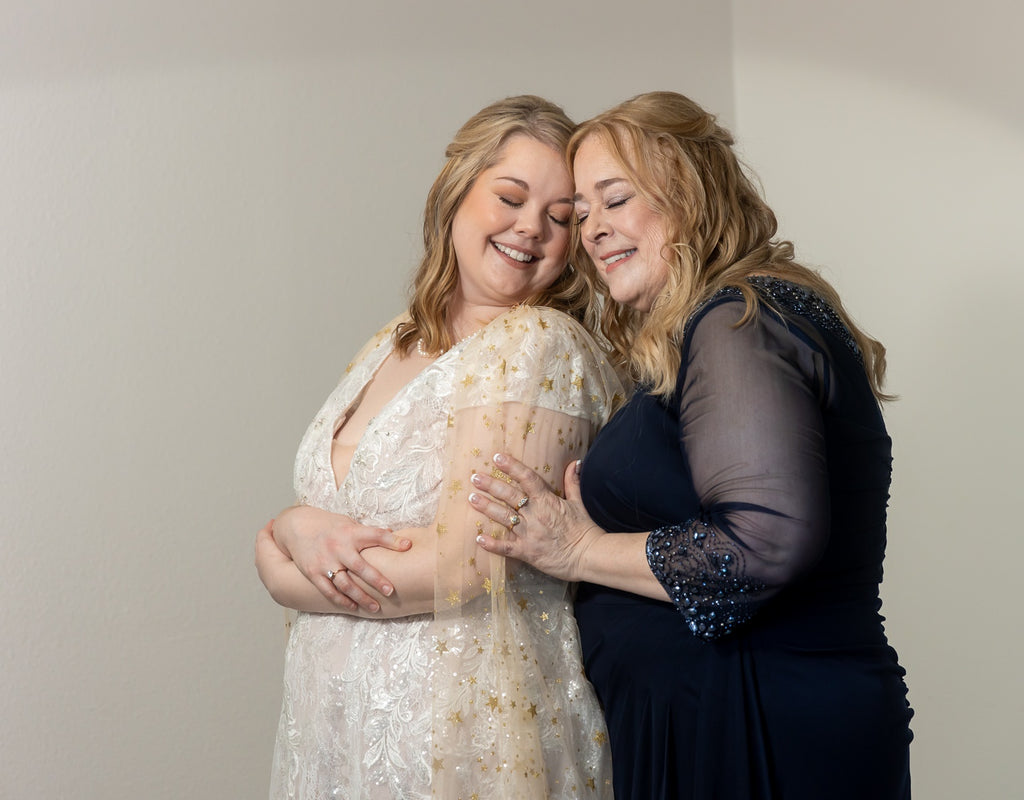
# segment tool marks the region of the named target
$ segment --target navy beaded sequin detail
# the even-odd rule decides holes
[[[817,326],[840,339],[855,357],[859,363],[863,363],[863,356],[852,334],[832,307],[822,298],[806,287],[789,281],[767,276],[754,276],[747,278],[747,282],[757,289],[768,307],[774,310],[787,312],[805,317]],[[707,304],[721,297],[742,297],[742,293],[736,287],[725,287],[697,306],[690,316],[689,321],[693,320]]]
[[[655,576],[668,592],[671,600],[686,619],[691,632],[702,639],[711,640],[731,633],[737,625],[750,619],[758,606],[755,598],[750,595],[763,589],[764,585],[743,577],[742,550],[736,545],[720,539],[713,528],[699,520],[691,520],[681,525],[668,526],[652,531],[647,540],[646,550],[648,562]]]
[[[756,276],[748,279],[749,283],[759,290],[763,297],[781,310],[802,316],[808,319],[820,328],[830,333],[842,341],[859,362],[863,363],[863,358],[854,338],[835,310],[822,298],[804,286],[781,279],[765,276]],[[739,294],[737,289],[727,289],[722,292]]]

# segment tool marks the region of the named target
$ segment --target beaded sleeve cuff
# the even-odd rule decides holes
[[[683,615],[692,633],[702,639],[711,640],[721,638],[752,617],[760,603],[757,595],[766,586],[745,576],[743,550],[741,546],[719,534],[709,525],[693,518],[682,525],[667,526],[652,531],[646,542],[647,559],[654,575],[665,588],[674,604]]]

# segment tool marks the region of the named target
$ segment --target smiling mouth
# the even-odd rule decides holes
[[[602,259],[606,266],[610,267],[625,259],[629,258],[637,252],[637,248],[632,248],[627,250],[616,253]]]
[[[496,242],[492,242],[493,246],[501,253],[514,260],[523,263],[530,263],[535,260],[535,256],[531,254],[518,250]]]

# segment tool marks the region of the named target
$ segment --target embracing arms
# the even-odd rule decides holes
[[[271,594],[282,604],[308,611],[325,612],[352,611],[350,603],[328,595],[333,590],[325,572],[343,564],[352,568],[355,555],[367,565],[342,576],[373,597],[356,612],[364,616],[404,616],[462,603],[488,589],[493,563],[503,563],[478,548],[475,538],[478,533],[500,533],[501,529],[464,502],[472,473],[494,470],[489,457],[497,451],[509,452],[541,473],[551,488],[561,490],[562,464],[581,456],[621,388],[596,345],[578,325],[555,311],[525,308],[516,309],[487,328],[458,357],[448,434],[444,444],[446,460],[436,519],[429,527],[396,531],[394,540],[383,540],[384,532],[358,528],[349,519],[314,509],[291,510],[269,530],[261,531],[257,545],[257,564]],[[351,529],[344,536],[361,536],[362,544],[352,544],[345,553],[337,543],[346,525]],[[411,542],[408,553],[371,547],[375,535],[387,547],[399,548],[399,539]],[[382,592],[385,584],[397,589],[389,596]],[[312,594],[299,578],[320,591]],[[381,572],[391,580],[377,579]]]
[[[587,517],[575,488],[564,506],[549,497],[538,503],[531,491],[528,509],[541,508],[545,514],[522,514],[525,523],[503,542],[482,539],[484,548],[526,560],[563,578],[592,582],[675,602],[695,634],[708,638],[723,635],[753,614],[762,602],[807,571],[820,558],[829,537],[829,492],[821,401],[820,359],[775,317],[734,329],[742,307],[739,303],[724,303],[710,310],[692,330],[679,402],[680,454],[686,461],[701,507],[695,516],[650,532],[608,535]],[[493,517],[499,515],[503,504],[477,497],[473,505]],[[482,478],[479,486],[504,501],[500,487]],[[530,480],[515,466],[508,471],[518,479]]]

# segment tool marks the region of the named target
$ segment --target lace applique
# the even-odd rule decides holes
[[[704,640],[712,640],[730,634],[737,625],[750,620],[760,603],[753,595],[765,588],[763,584],[745,577],[743,550],[740,546],[719,536],[711,526],[698,520],[692,520],[680,525],[667,526],[652,531],[647,540],[646,550],[648,562],[655,576],[668,592],[671,600],[686,619],[691,632]]]
[[[489,717],[502,724],[513,711],[538,720],[543,766],[535,764],[544,796],[557,800],[611,797],[607,735],[599,705],[582,672],[577,629],[563,583],[522,567],[504,596],[512,599],[509,650],[483,648],[494,636],[496,616],[467,607],[454,635],[433,614],[382,621],[338,615],[299,614],[287,644],[284,697],[272,771],[271,798],[305,800],[333,797],[367,800],[419,800],[446,795],[441,778],[455,780],[468,796],[501,797],[510,778],[499,767],[482,770],[494,756],[493,733],[483,727]],[[577,359],[576,328],[555,311],[524,307],[501,317],[476,336],[453,347],[411,381],[366,426],[341,487],[336,486],[330,458],[332,436],[337,423],[392,350],[392,325],[380,332],[355,359],[306,432],[295,460],[295,490],[300,502],[351,516],[364,524],[393,528],[430,526],[454,488],[445,484],[455,444],[457,400],[493,404],[510,392],[567,415],[577,426],[595,427],[608,417],[610,394],[559,393],[558,386],[602,387],[601,367]],[[469,655],[458,675],[466,678],[467,707],[441,705],[434,690],[444,660],[464,644]],[[467,744],[454,758],[438,758],[436,744],[451,744],[453,725],[465,732]],[[511,660],[529,681],[490,692],[490,687],[512,672]],[[520,693],[539,686],[533,707],[515,703]],[[491,595],[485,594],[476,604],[490,609]],[[531,326],[532,336],[520,338],[523,325]],[[521,436],[542,436],[525,428]],[[485,461],[493,450],[479,453]]]

